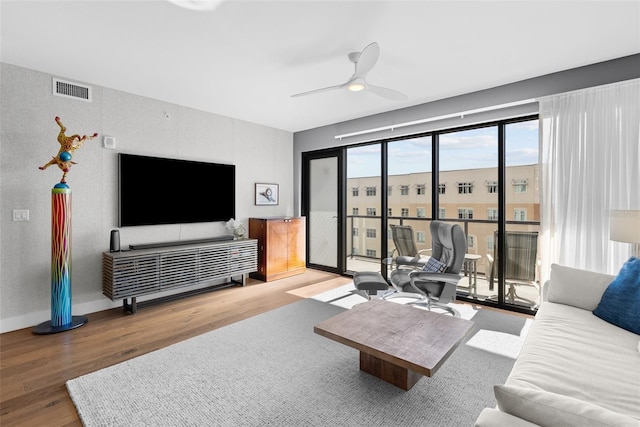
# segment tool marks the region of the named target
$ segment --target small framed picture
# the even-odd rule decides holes
[[[279,205],[279,188],[278,184],[255,183],[255,205]]]

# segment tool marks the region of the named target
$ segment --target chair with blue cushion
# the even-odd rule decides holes
[[[457,312],[446,304],[454,300],[456,295],[456,286],[462,278],[461,272],[467,247],[467,240],[463,230],[458,224],[452,224],[440,221],[431,221],[430,228],[432,239],[432,254],[421,270],[416,270],[411,266],[398,265],[396,269],[391,272],[389,280],[394,290],[384,295],[385,299],[400,297],[410,297],[418,299],[408,304],[424,304],[430,310],[434,305],[450,312],[454,315],[459,316]]]

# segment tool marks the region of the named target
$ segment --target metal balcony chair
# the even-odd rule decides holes
[[[516,304],[519,300],[533,307],[539,305],[541,290],[536,274],[537,268],[537,260],[538,232],[507,231],[505,243],[506,256],[504,277],[506,289],[505,296],[505,302],[512,304]],[[494,256],[488,255],[490,276],[489,281],[490,290],[493,290],[494,279],[496,280],[498,260],[498,245],[494,244]],[[538,296],[538,302],[518,295],[517,290],[517,286],[525,286],[537,288]],[[498,241],[497,230],[494,235],[494,242]]]
[[[434,271],[416,270],[414,266],[405,266],[398,264],[396,269],[391,272],[389,280],[393,290],[383,295],[384,299],[399,297],[408,297],[418,299],[408,303],[424,305],[430,310],[435,306],[445,310],[458,317],[460,313],[446,304],[455,300],[457,283],[462,279],[461,271],[467,246],[467,240],[463,230],[458,224],[451,224],[439,221],[431,221],[430,228],[432,239],[432,254],[426,265],[425,269]]]
[[[432,250],[429,249],[418,250],[414,237],[415,235],[411,226],[401,225],[390,225],[392,238],[395,248],[390,258],[392,270],[396,266],[417,269],[422,269],[427,262],[429,257],[422,256]]]

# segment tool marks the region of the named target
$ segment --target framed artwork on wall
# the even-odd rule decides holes
[[[255,183],[255,205],[279,205],[279,184]]]

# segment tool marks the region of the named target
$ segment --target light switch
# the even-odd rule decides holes
[[[31,212],[27,209],[22,209],[20,210],[13,210],[13,221],[29,221],[29,214]]]

